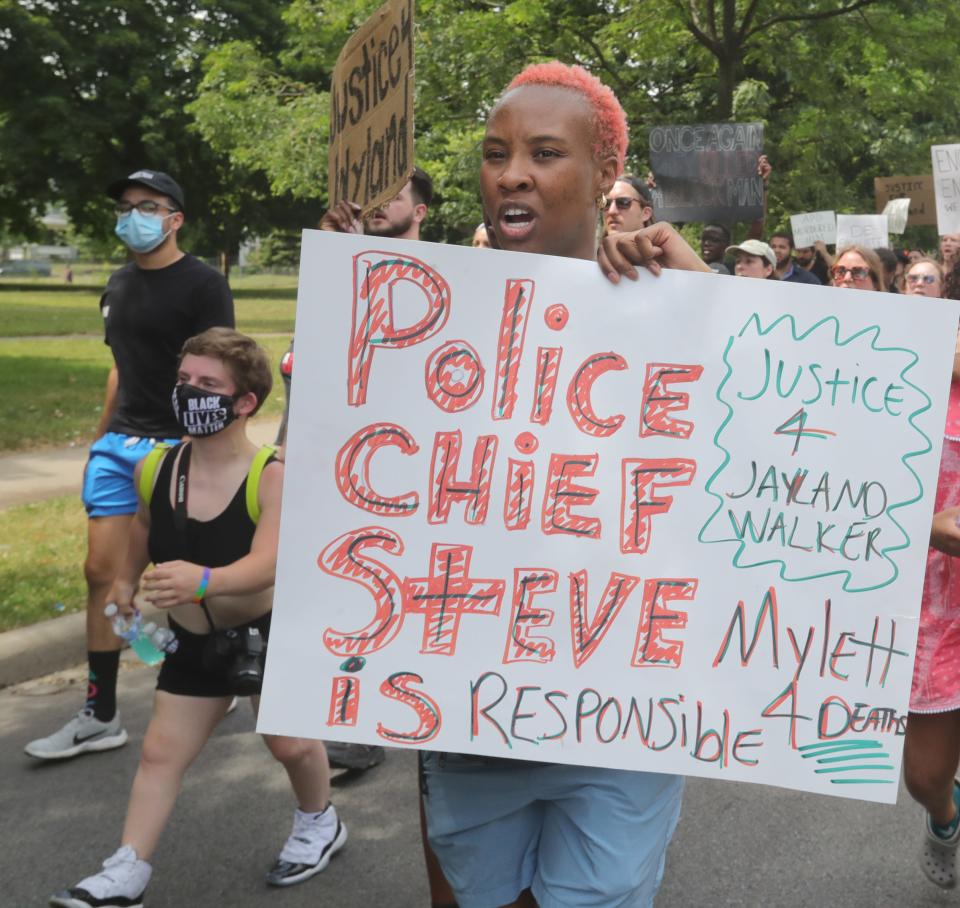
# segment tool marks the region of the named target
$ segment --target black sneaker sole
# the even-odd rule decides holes
[[[333,855],[340,850],[347,840],[347,827],[340,821],[337,834],[323,852],[317,864],[306,866],[302,869],[283,877],[275,876],[272,871],[267,874],[266,879],[267,884],[276,887],[283,887],[293,885],[306,880],[324,870],[328,865]]]
[[[143,895],[136,899],[124,897],[109,899],[99,899],[91,897],[76,898],[67,891],[51,897],[48,904],[54,908],[144,908]]]

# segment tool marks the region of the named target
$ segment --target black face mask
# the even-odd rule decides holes
[[[175,386],[172,396],[173,409],[178,422],[186,434],[193,436],[209,436],[221,431],[237,418],[233,410],[234,398],[229,395],[217,393],[181,382]]]

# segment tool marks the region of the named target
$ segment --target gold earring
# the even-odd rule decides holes
[[[605,210],[607,206],[607,198],[605,194],[601,192],[596,201],[597,208],[601,211]]]

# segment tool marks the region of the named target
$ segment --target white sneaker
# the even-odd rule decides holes
[[[338,851],[347,840],[347,829],[340,821],[332,804],[320,813],[305,813],[297,808],[295,812],[293,829],[278,858],[266,877],[266,883],[275,886],[287,886],[303,881],[325,869],[334,853]]]
[[[83,880],[75,886],[52,897],[49,904],[58,908],[143,908],[143,897],[152,872],[151,864],[138,858],[132,846],[124,845],[104,862],[100,872]]]
[[[84,708],[60,729],[47,737],[34,740],[26,745],[25,752],[32,757],[48,760],[69,758],[84,752],[102,751],[117,748],[125,744],[128,737],[126,732],[121,726],[118,712],[110,722],[103,722],[96,719],[92,710]]]

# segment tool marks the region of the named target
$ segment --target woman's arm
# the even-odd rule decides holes
[[[598,262],[606,277],[615,284],[619,283],[622,274],[635,281],[639,277],[635,266],[643,266],[657,276],[663,268],[711,273],[710,269],[675,229],[669,223],[661,222],[635,231],[612,234],[603,238],[598,253]]]
[[[240,595],[256,593],[271,587],[275,579],[284,464],[274,461],[263,469],[259,488],[260,516],[249,553],[229,565],[212,568],[204,593],[207,598],[225,595]],[[167,608],[193,601],[203,579],[205,566],[178,560],[159,564],[144,575],[143,584],[146,598],[157,607]]]

